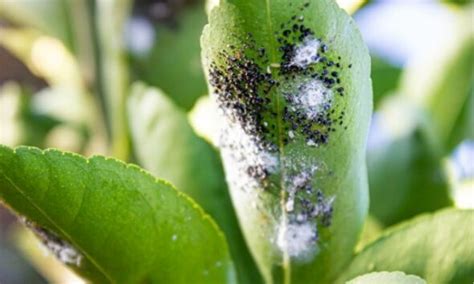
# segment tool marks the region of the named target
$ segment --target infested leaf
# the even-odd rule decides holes
[[[233,201],[248,244],[267,283],[287,283],[330,282],[350,259],[366,214],[368,202],[364,151],[371,106],[370,62],[367,50],[352,19],[332,1],[258,1],[230,0],[221,2],[211,10],[209,24],[204,30],[202,38],[203,60],[212,95],[220,109],[222,126],[220,148]]]
[[[115,160],[97,156],[87,159],[80,156],[54,150],[41,151],[36,148],[19,147],[14,150],[0,145],[0,199],[20,215],[25,217],[25,222],[60,259],[81,275],[95,283],[191,283],[233,283],[234,274],[224,237],[210,218],[192,201],[165,182],[157,180],[136,166],[125,164]]]

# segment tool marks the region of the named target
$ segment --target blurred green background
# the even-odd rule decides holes
[[[218,192],[227,192],[216,148],[212,146],[216,136],[214,104],[207,98],[207,89],[201,65],[199,40],[202,29],[207,20],[206,11],[214,1],[184,0],[0,0],[0,144],[37,146],[43,148],[53,147],[86,155],[104,154],[137,164],[185,189],[212,214],[218,212],[220,204],[208,204],[193,192],[203,184]],[[372,76],[374,92],[374,111],[367,152],[371,202],[369,219],[359,247],[370,241],[384,228],[422,213],[450,206],[474,208],[474,98],[473,91],[474,11],[470,1],[400,0],[369,1],[353,0],[338,0],[339,4],[355,18],[372,55]],[[63,268],[20,226],[5,208],[0,208],[0,284],[30,283],[83,283]],[[229,202],[224,193],[222,199]]]

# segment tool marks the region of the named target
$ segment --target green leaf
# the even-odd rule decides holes
[[[16,212],[27,219],[26,223],[41,237],[47,246],[54,249],[57,255],[73,269],[86,278],[96,283],[194,283],[233,283],[233,268],[224,238],[213,222],[195,203],[163,181],[157,180],[136,166],[125,164],[115,160],[97,156],[87,159],[80,156],[53,150],[41,151],[36,148],[20,147],[14,150],[0,145],[0,198]]]
[[[176,27],[172,28],[164,25],[156,25],[157,40],[155,45],[147,56],[143,58],[136,58],[135,63],[136,70],[140,78],[149,84],[160,88],[179,106],[187,110],[191,109],[197,99],[206,94],[206,85],[201,65],[200,56],[199,38],[203,27],[206,23],[207,18],[204,9],[201,5],[193,5],[178,16],[178,21]]]
[[[370,61],[367,50],[352,19],[331,0],[299,1],[268,0],[264,1],[231,0],[222,2],[211,10],[209,24],[205,27],[201,41],[203,49],[203,60],[211,91],[222,113],[220,120],[222,126],[220,146],[231,194],[245,237],[267,283],[308,283],[316,280],[320,283],[330,282],[350,259],[365,218],[368,204],[365,159],[364,151],[371,107]]]
[[[382,102],[379,110],[373,117],[367,157],[369,174],[370,200],[370,213],[386,226],[391,225],[424,212],[433,211],[450,205],[451,203],[448,192],[448,186],[443,174],[442,166],[439,159],[433,156],[426,142],[417,128],[416,111],[402,96],[390,96]]]
[[[449,35],[445,35],[438,48],[419,57],[406,68],[403,75],[400,90],[403,96],[418,108],[420,126],[432,152],[439,157],[449,152],[447,146],[456,122],[469,95],[474,77],[474,70],[471,65],[474,60],[474,30],[465,28],[471,24],[473,7],[469,7],[464,10],[458,12],[457,23]]]
[[[473,80],[469,97],[467,99],[460,114],[457,119],[453,129],[450,135],[447,147],[449,150],[453,149],[465,139],[474,139],[474,80]]]
[[[441,1],[451,5],[466,5],[471,3],[472,5],[471,1],[467,0],[443,0]]]
[[[366,218],[365,222],[359,241],[356,247],[356,252],[360,251],[363,248],[368,244],[370,243],[379,237],[383,230],[383,226],[382,225],[377,219],[370,215]]]
[[[231,253],[235,263],[238,278],[240,283],[261,283],[261,278],[254,262],[245,243],[236,218],[225,181],[222,165],[217,153],[210,145],[196,135],[187,121],[186,114],[179,109],[157,89],[150,88],[138,83],[133,85],[128,105],[131,131],[135,152],[138,159],[143,166],[159,177],[168,180],[184,192],[192,197],[208,213],[214,218],[227,237]]]
[[[448,209],[431,215],[425,215],[397,226],[385,232],[383,236],[360,252],[354,259],[340,279],[340,283],[355,276],[374,271],[403,271],[408,274],[413,274],[424,278],[429,283],[470,283],[474,278],[474,243],[470,240],[474,234],[474,210],[466,210]]]
[[[367,0],[336,0],[336,1],[341,8],[345,10],[348,14],[352,15],[353,14],[360,8],[368,2]],[[219,1],[220,0],[207,0],[206,3],[206,10],[209,14],[213,7],[218,5]]]
[[[374,106],[376,111],[380,101],[385,97],[391,95],[394,90],[398,87],[399,79],[401,72],[401,68],[394,65],[375,55],[371,55],[371,76],[373,84]]]
[[[346,282],[348,284],[377,284],[381,283],[386,284],[426,284],[426,281],[416,276],[412,275],[407,275],[402,272],[375,272],[360,276],[350,281]]]

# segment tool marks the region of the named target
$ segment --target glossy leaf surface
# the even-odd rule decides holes
[[[53,150],[41,151],[35,148],[18,147],[14,150],[0,146],[0,198],[17,213],[26,218],[26,223],[61,260],[87,279],[97,283],[137,283],[141,282],[156,283],[233,283],[233,270],[224,237],[210,218],[192,201],[165,182],[156,179],[136,166],[125,164],[115,160],[97,156],[87,159],[80,156]]]

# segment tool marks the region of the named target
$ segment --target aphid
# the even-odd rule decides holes
[[[328,91],[335,91],[341,95],[344,90],[340,85],[341,79],[336,69],[340,64],[327,59],[333,56],[330,52],[328,45],[314,35],[313,31],[302,24],[297,24],[293,21],[303,21],[304,17],[295,15],[291,19],[287,29],[283,22],[280,26],[280,30],[274,33],[281,35],[278,39],[279,44],[278,49],[281,53],[281,61],[268,63],[269,59],[265,48],[257,45],[251,33],[247,34],[246,42],[238,48],[232,45],[227,46],[231,51],[219,51],[223,64],[214,61],[210,65],[209,79],[215,93],[219,107],[228,120],[237,125],[247,136],[248,142],[255,147],[253,155],[260,155],[257,162],[249,162],[240,171],[264,187],[269,185],[268,178],[272,173],[271,167],[262,162],[265,155],[276,155],[266,160],[276,159],[279,149],[277,145],[278,140],[277,129],[274,121],[279,116],[272,103],[275,93],[283,96],[285,102],[281,111],[283,122],[283,131],[288,134],[281,139],[284,144],[294,143],[296,135],[300,135],[309,147],[319,147],[328,143],[331,133],[337,130],[332,125],[343,125],[343,121],[335,111],[334,107],[337,102],[334,98],[330,97],[316,105],[316,97],[312,98],[310,106],[317,107],[317,112],[308,117],[298,104],[302,105],[295,96],[297,92],[305,92],[297,82],[308,80],[320,81]],[[295,57],[298,46],[309,42],[309,47],[314,47],[314,51],[307,50],[307,54],[296,64],[291,64]],[[249,156],[245,145],[231,145],[227,147],[244,147],[240,150],[244,156]],[[312,210],[313,206],[311,202],[305,201],[306,210]],[[312,188],[305,185],[303,192],[312,192]],[[285,91],[291,84],[295,85],[293,90]],[[297,212],[300,205],[295,204]],[[272,68],[279,69],[272,72]]]

